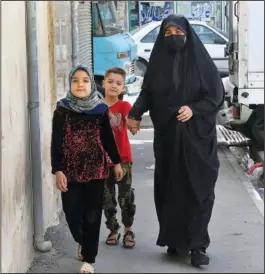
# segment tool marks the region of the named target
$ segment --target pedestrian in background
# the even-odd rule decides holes
[[[115,179],[114,166],[112,162],[109,163],[110,171],[110,177],[106,180],[105,187],[104,212],[105,214],[107,227],[110,231],[105,244],[112,245],[116,245],[119,243],[120,235],[119,231],[120,226],[116,216],[117,212],[116,185],[118,186],[118,200],[121,210],[122,222],[124,226],[123,245],[124,248],[133,248],[135,244],[135,236],[132,230],[132,226],[134,219],[136,207],[134,201],[135,201],[134,190],[132,187],[132,158],[131,147],[129,141],[126,124],[126,120],[129,112],[131,109],[131,105],[127,102],[119,99],[120,94],[125,90],[125,84],[126,72],[120,68],[111,68],[106,72],[104,81],[103,82],[103,86],[105,89],[105,102],[109,107],[109,115],[110,121],[121,158],[121,162],[124,173],[124,177],[120,182]]]
[[[82,66],[77,66],[71,71],[69,76],[70,90],[65,98],[59,101],[53,116],[51,154],[52,173],[56,175],[56,186],[62,193],[62,202],[63,208],[69,228],[74,239],[79,245],[79,258],[84,262],[79,273],[94,273],[94,268],[92,264],[94,263],[98,252],[99,237],[103,204],[104,188],[104,183],[109,174],[106,155],[106,151],[114,165],[113,172],[117,181],[122,180],[123,172],[120,163],[121,159],[114,138],[108,116],[108,107],[104,102],[101,95],[97,92],[93,77],[86,67]]]
[[[138,130],[143,113],[149,110],[150,116],[154,126],[154,145],[155,167],[154,190],[155,203],[159,224],[159,233],[156,245],[167,246],[169,254],[177,254],[180,248],[191,250],[191,264],[196,266],[209,264],[209,257],[205,254],[210,242],[208,231],[208,226],[211,216],[215,198],[214,191],[219,169],[216,129],[216,116],[224,102],[224,88],[218,70],[205,48],[188,21],[185,17],[176,15],[169,15],[163,22],[152,52],[144,80],[141,92],[128,116],[127,124],[129,129],[134,133]]]

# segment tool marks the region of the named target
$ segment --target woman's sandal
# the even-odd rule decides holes
[[[106,244],[111,246],[115,246],[119,244],[119,240],[121,235],[116,231],[112,231],[108,236],[106,242]]]
[[[81,268],[79,273],[94,273],[94,268],[91,264],[84,262]]]
[[[83,261],[83,257],[81,251],[82,253],[82,246],[80,245],[78,245],[78,256],[77,257],[79,261]]]
[[[123,241],[123,247],[127,249],[132,249],[135,245],[135,234],[133,232],[129,230],[130,231],[128,231],[124,234]],[[127,243],[132,243],[130,244]]]

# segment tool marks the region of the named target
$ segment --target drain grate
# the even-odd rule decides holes
[[[218,145],[227,146],[235,146],[240,147],[247,146],[251,145],[251,139],[250,139],[246,137],[241,133],[233,130],[230,130],[221,125],[217,125],[217,133]]]

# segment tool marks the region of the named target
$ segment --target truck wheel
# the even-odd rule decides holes
[[[145,74],[147,69],[147,64],[144,62],[140,60],[137,60],[135,63],[135,75],[138,76],[144,77]]]

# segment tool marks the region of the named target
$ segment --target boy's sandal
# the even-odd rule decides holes
[[[78,256],[77,257],[79,261],[83,261],[83,257],[81,251],[82,253],[82,246],[80,245],[78,245]]]
[[[119,244],[119,240],[121,235],[116,231],[112,231],[108,236],[106,242],[106,244],[111,246],[115,246]]]
[[[123,247],[128,249],[132,249],[135,245],[135,235],[132,231],[128,231],[124,234],[123,241]],[[129,243],[131,244],[128,244]]]
[[[81,268],[79,273],[94,273],[94,268],[91,264],[84,262]]]

